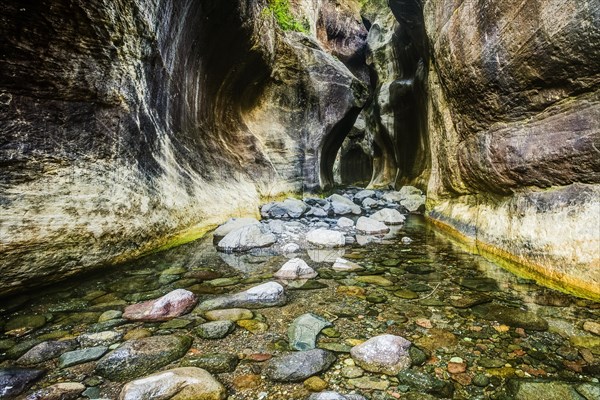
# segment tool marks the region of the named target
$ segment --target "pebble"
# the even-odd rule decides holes
[[[294,258],[287,261],[273,276],[278,279],[285,280],[310,279],[317,277],[317,272],[312,268],[303,260],[299,258]]]
[[[227,320],[221,320],[219,321],[214,321],[206,323],[200,325],[196,328],[195,333],[200,337],[204,339],[221,339],[225,337],[229,334],[235,329],[235,325],[233,321]]]
[[[104,346],[98,346],[89,348],[67,352],[60,356],[58,366],[61,368],[66,368],[75,365],[80,364],[91,361],[95,361],[101,357],[108,351],[108,347]]]
[[[399,372],[411,366],[411,359],[408,351],[412,343],[401,336],[386,334],[373,337],[365,342],[354,347],[351,351],[351,355],[354,361],[362,368],[371,372],[382,373],[388,375],[395,375]]]
[[[319,377],[315,376],[314,376],[307,379],[303,382],[303,384],[309,391],[314,392],[319,392],[324,390],[328,387],[328,383],[324,380]]]

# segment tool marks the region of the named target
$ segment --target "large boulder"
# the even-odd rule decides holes
[[[368,234],[384,234],[389,232],[390,228],[384,223],[375,219],[367,217],[360,217],[356,223],[356,230],[363,233]]]
[[[252,225],[257,225],[261,223],[255,218],[231,218],[223,224],[216,228],[213,232],[213,242],[216,244],[222,239],[229,233],[245,226]]]
[[[269,203],[261,207],[261,215],[266,218],[299,218],[307,212],[310,207],[302,201],[297,199],[289,198],[281,202],[275,202]]]

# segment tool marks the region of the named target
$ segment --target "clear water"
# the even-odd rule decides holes
[[[214,374],[226,387],[231,399],[304,399],[310,393],[302,383],[276,384],[261,376],[262,359],[286,353],[287,328],[293,319],[306,312],[313,312],[332,321],[338,337],[319,336],[318,346],[337,345],[344,348],[379,334],[390,333],[406,337],[426,353],[428,360],[412,369],[453,386],[453,398],[514,398],[516,391],[508,383],[520,378],[569,382],[568,387],[576,391],[579,384],[587,382],[597,385],[600,368],[600,337],[589,331],[593,324],[600,322],[600,304],[556,292],[515,276],[482,257],[467,253],[416,215],[411,217],[396,233],[398,237],[364,245],[356,243],[340,250],[328,250],[297,254],[320,273],[321,287],[307,290],[288,288],[289,302],[284,307],[256,310],[255,320],[266,323],[268,330],[254,333],[240,327],[224,339],[204,340],[194,335],[194,328],[203,321],[200,313],[192,313],[178,319],[188,323],[186,327],[157,323],[133,323],[118,319],[98,324],[99,315],[108,310],[122,310],[127,305],[161,296],[176,288],[190,289],[203,300],[219,294],[233,293],[272,279],[272,275],[288,258],[264,253],[235,255],[218,253],[213,246],[211,236],[167,251],[148,256],[131,263],[25,295],[1,300],[0,347],[2,367],[17,366],[16,359],[33,345],[45,340],[75,338],[82,333],[109,330],[126,334],[141,331],[153,335],[180,333],[194,336],[192,348],[184,358],[162,369],[178,366],[188,358],[207,353],[230,353],[242,358],[234,371]],[[427,398],[423,389],[391,377],[366,372],[357,382],[348,377],[349,353],[337,353],[337,363],[319,376],[328,383],[329,390],[360,393],[371,399]],[[90,397],[116,398],[123,384],[110,382],[96,375],[93,362],[63,369],[57,368],[57,359],[36,366],[49,371],[30,391],[61,381],[78,381],[93,389],[87,392]],[[341,274],[331,270],[332,261],[340,255],[366,267],[360,274]],[[532,315],[548,324],[540,330],[520,329],[518,318],[531,322]],[[42,315],[46,321],[34,323],[35,327],[19,326],[19,318]],[[362,275],[377,276],[389,280],[388,286],[360,282]],[[452,357],[460,357],[467,371],[457,373],[448,365]],[[496,321],[493,313],[510,307],[508,320]],[[407,245],[398,241],[403,235],[414,241]],[[206,281],[206,271],[216,271],[210,278],[219,280]],[[478,302],[486,302],[483,306],[467,306]],[[444,396],[433,391],[433,397]]]

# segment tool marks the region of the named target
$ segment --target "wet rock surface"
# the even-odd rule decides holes
[[[199,368],[205,371],[205,382],[218,382],[212,395],[247,400],[265,396],[278,400],[315,397],[384,399],[487,398],[502,400],[535,393],[551,398],[553,391],[593,400],[597,392],[600,350],[595,322],[600,317],[598,304],[557,293],[506,272],[489,261],[461,250],[416,215],[408,215],[405,223],[367,243],[351,240],[357,234],[355,228],[338,229],[347,243],[343,247],[314,249],[303,238],[314,222],[305,217],[261,220],[276,228],[277,243],[264,250],[228,254],[218,251],[211,237],[147,257],[110,274],[73,282],[72,286],[50,290],[2,314],[0,344],[1,367],[7,369],[28,359],[28,368],[47,373],[21,386],[25,397],[65,382],[83,385],[89,398],[118,398],[122,396],[148,396],[155,384],[167,391],[174,390],[169,380],[154,376],[181,368]],[[200,300],[194,310],[165,321],[135,321],[122,318],[122,312],[131,305],[155,301],[177,289],[186,289]],[[356,359],[351,351],[384,336],[403,337],[413,345],[399,347],[391,366],[404,368],[392,371],[385,358],[395,346],[387,346],[366,360]],[[275,273],[293,257],[305,261],[319,275],[315,278],[286,281],[285,286],[273,281]],[[299,243],[300,249],[292,255],[286,253],[279,243]],[[337,218],[321,217],[331,230],[337,230]],[[142,381],[135,391],[123,389],[131,381]],[[289,349],[313,347],[316,353]],[[367,216],[377,210],[362,210]]]

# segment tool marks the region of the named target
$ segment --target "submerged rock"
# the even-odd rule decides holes
[[[124,386],[119,396],[119,400],[125,400],[186,399],[219,400],[225,399],[227,394],[223,385],[219,382],[209,373],[203,369],[192,367],[182,367],[155,373],[133,381]]]
[[[352,348],[351,353],[352,358],[359,366],[368,371],[390,375],[394,375],[403,370],[411,367],[411,360],[409,350],[411,346],[411,342],[399,336],[386,334],[371,338],[365,342]]]
[[[356,223],[356,227],[357,231],[368,234],[382,234],[387,233],[391,230],[384,223],[371,218],[365,217],[360,217]]]
[[[132,340],[128,341],[115,350],[106,355],[97,363],[96,372],[101,376],[114,381],[123,381],[141,376],[155,370],[180,358],[187,352],[192,343],[192,338],[185,336],[165,335]]]
[[[83,384],[76,382],[61,382],[36,391],[26,397],[26,400],[73,400],[79,398],[79,396],[86,388]]]
[[[399,225],[404,223],[406,218],[398,210],[387,208],[385,208],[379,211],[378,211],[370,216],[370,218],[384,223],[387,225]]]
[[[39,379],[44,375],[45,371],[33,369],[11,368],[6,368],[4,369],[0,369],[0,398],[10,398],[19,395],[35,382],[35,381]]]
[[[583,400],[583,398],[576,388],[581,385],[574,383],[564,382],[555,380],[541,379],[510,379],[507,383],[507,388],[513,399],[518,400],[535,400],[539,399],[548,400]],[[591,385],[596,387],[596,394],[600,394],[600,384],[596,383]]]
[[[188,356],[182,360],[181,365],[184,366],[201,368],[206,370],[211,373],[220,373],[233,372],[237,367],[239,360],[238,356],[234,354],[224,353],[203,353],[198,355]]]
[[[244,319],[252,319],[254,315],[253,312],[247,309],[239,308],[231,308],[233,309],[228,309],[214,310],[208,311],[203,314],[205,318],[211,321],[226,320],[233,321],[233,322]]]
[[[344,271],[349,272],[365,270],[363,269],[365,268],[356,263],[345,259],[343,258],[337,258],[334,263],[332,267],[333,270],[338,271]]]
[[[325,392],[315,393],[311,394],[306,400],[366,400],[366,398],[360,395],[356,394],[349,394],[343,395],[337,392],[331,391],[323,391]]]
[[[165,321],[189,313],[194,307],[198,300],[197,296],[192,292],[182,289],[177,289],[157,299],[136,304],[126,307],[123,314],[123,318],[135,321]]]
[[[273,282],[267,282],[236,294],[214,298],[203,302],[198,305],[198,308],[205,311],[238,307],[247,308],[259,308],[280,306],[285,304],[287,300],[284,288],[279,283]]]
[[[288,336],[291,349],[301,351],[314,349],[316,344],[316,339],[321,330],[327,327],[333,326],[328,320],[312,313],[306,313],[296,318],[292,323],[288,329]]]
[[[519,327],[530,330],[539,331],[543,331],[548,330],[548,322],[544,319],[533,313],[516,308],[504,306],[494,303],[483,304],[472,307],[473,312],[478,316],[487,320],[497,321],[501,323],[514,327]]]
[[[319,247],[341,247],[345,245],[345,235],[341,232],[321,228],[311,231],[306,234],[306,239],[309,243]]]
[[[235,329],[235,325],[233,321],[227,320],[220,320],[206,323],[199,325],[195,332],[200,337],[206,339],[222,339],[230,333]]]
[[[316,271],[309,266],[308,266],[306,262],[299,258],[295,258],[286,262],[273,276],[278,279],[285,280],[309,279],[314,278],[318,275]]]
[[[328,351],[320,349],[311,350],[298,352],[272,359],[268,363],[263,371],[272,381],[291,382],[295,382],[302,381],[327,369],[335,362],[336,358],[334,354]]]
[[[269,231],[267,227],[261,224],[262,225],[248,225],[230,232],[218,243],[217,247],[219,251],[232,252],[242,252],[257,248],[267,247],[277,242],[277,239],[275,235]]]
[[[108,351],[108,347],[104,346],[98,346],[79,350],[70,351],[65,353],[60,356],[58,364],[60,368],[66,368],[75,365],[97,360],[101,357]]]
[[[433,394],[440,397],[447,398],[452,398],[454,387],[451,382],[441,380],[422,372],[414,370],[404,370],[399,373],[397,377],[400,383],[423,393]]]
[[[66,352],[74,350],[77,346],[77,341],[73,340],[66,340],[62,341],[49,341],[43,342],[35,346],[28,351],[17,360],[17,363],[21,365],[34,365],[51,359],[57,357]]]

